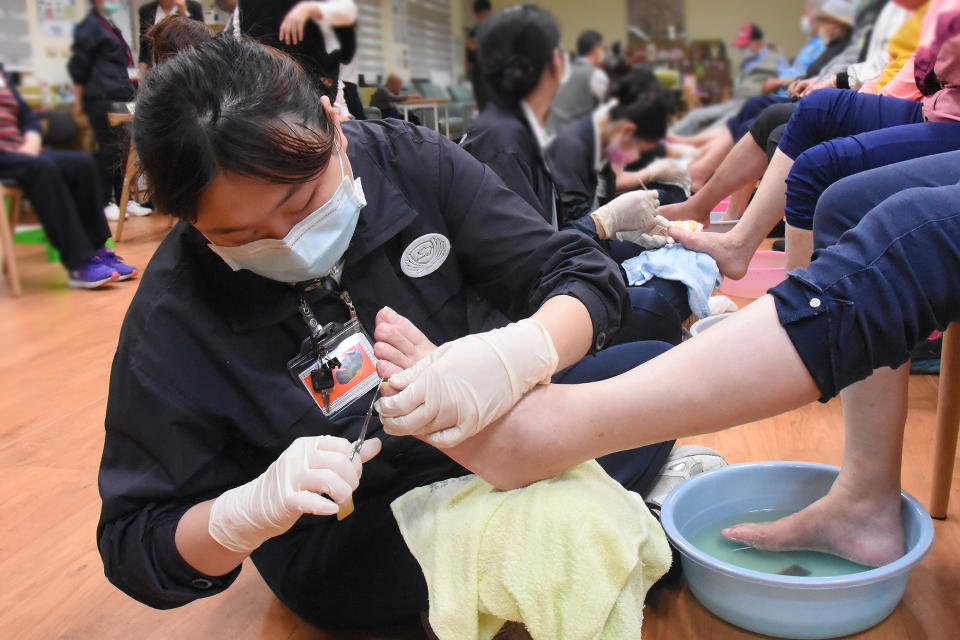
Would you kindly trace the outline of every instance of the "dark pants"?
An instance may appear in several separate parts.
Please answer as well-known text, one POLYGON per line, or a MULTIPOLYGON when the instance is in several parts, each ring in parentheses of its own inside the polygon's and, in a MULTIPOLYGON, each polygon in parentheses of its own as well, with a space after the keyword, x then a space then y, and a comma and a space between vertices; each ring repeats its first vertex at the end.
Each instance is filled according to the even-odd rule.
POLYGON ((830 185, 843 178, 868 170, 922 157, 953 151, 960 150, 960 122, 925 122, 884 128, 852 136, 825 141, 801 153, 791 170, 787 181, 786 204, 785 208, 787 223, 795 227, 809 230, 813 228, 815 210, 819 198, 830 185))
POLYGON ((878 367, 897 367, 909 360, 911 349, 935 331, 960 318, 960 185, 956 185, 959 152, 921 158, 855 175, 834 185, 823 194, 815 217, 814 240, 818 248, 809 267, 792 271, 788 280, 769 291, 774 296, 780 321, 826 402, 847 386, 865 378, 878 367), (907 186, 928 185, 942 182, 951 186, 907 186))
POLYGON ((344 100, 351 115, 358 120, 365 120, 362 102, 357 84, 344 82, 343 89, 344 100))
POLYGON ((749 132, 754 122, 766 109, 772 105, 786 104, 794 102, 791 98, 767 94, 766 95, 754 96, 747 101, 736 115, 727 120, 727 126, 734 141, 738 141, 749 132))
POLYGON ((50 242, 61 253, 61 261, 68 270, 76 269, 93 256, 111 235, 103 210, 101 185, 97 163, 89 154, 77 151, 45 150, 37 157, 11 152, 0 153, 0 178, 14 181, 22 187, 32 204, 50 242))
MULTIPOLYGON (((322 628, 363 628, 380 631, 408 624, 416 625, 420 613, 428 608, 426 584, 419 566, 404 542, 388 504, 397 496, 368 496, 348 520, 324 528, 324 536, 318 538, 315 528, 309 528, 310 517, 306 516, 284 537, 284 544, 268 541, 253 554, 253 560, 268 584, 282 602, 307 621, 322 628)), ((577 383, 600 380, 620 374, 660 354, 670 347, 661 343, 635 343, 612 347, 586 358, 553 376, 556 383, 577 383)), ((672 447, 672 441, 604 457, 599 462, 610 475, 632 490, 642 491, 650 486, 672 447)), ((409 460, 403 463, 414 473, 423 473, 425 483, 436 481, 428 469, 421 471, 409 460)), ((335 637, 350 637, 338 632, 335 637)))
MULTIPOLYGON (((391 109, 386 111, 381 114, 385 118, 392 118, 401 120, 405 119, 398 109, 391 109)), ((414 114, 409 112, 408 116, 407 121, 415 125, 421 125, 421 120, 414 114)))
POLYGON ((923 122, 922 107, 918 102, 889 97, 859 93, 848 90, 824 89, 814 92, 799 102, 784 131, 778 148, 794 161, 806 150, 820 143, 833 139, 900 125, 923 122))
POLYGON ((101 207, 112 201, 119 203, 124 176, 128 143, 126 131, 122 126, 111 126, 107 115, 111 109, 112 102, 108 100, 83 100, 83 109, 89 120, 98 144, 96 156, 100 169, 100 182, 102 186, 101 207))

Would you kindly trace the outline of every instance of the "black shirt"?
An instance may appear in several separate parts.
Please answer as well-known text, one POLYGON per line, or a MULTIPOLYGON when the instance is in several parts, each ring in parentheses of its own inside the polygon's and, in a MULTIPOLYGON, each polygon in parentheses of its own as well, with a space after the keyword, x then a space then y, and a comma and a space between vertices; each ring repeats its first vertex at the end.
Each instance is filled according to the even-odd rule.
MULTIPOLYGON (((298 437, 326 434, 355 439, 371 398, 369 393, 332 419, 326 418, 305 391, 292 382, 285 367, 306 335, 294 288, 244 271, 234 272, 207 247, 205 238, 191 226, 181 221, 162 242, 146 270, 123 324, 111 375, 99 485, 103 503, 97 538, 107 577, 129 595, 155 608, 171 608, 227 588, 240 569, 222 577, 206 576, 189 567, 176 550, 173 533, 182 514, 193 505, 254 479, 298 437)), ((551 296, 568 293, 582 301, 589 310, 598 347, 616 329, 628 306, 620 271, 592 242, 573 232, 557 232, 491 171, 437 133, 394 120, 343 123, 353 175, 361 178, 367 202, 345 257, 341 288, 350 292, 363 326, 372 334, 376 312, 386 304, 404 314, 437 345, 470 332, 470 305, 474 298, 515 320, 529 315, 551 296), (436 232, 450 239, 451 253, 438 270, 418 279, 400 271, 401 254, 415 239, 436 232)), ((426 608, 426 590, 417 564, 405 546, 389 507, 389 502, 412 488, 466 472, 438 450, 413 438, 385 436, 376 417, 370 435, 384 439, 383 453, 365 466, 353 515, 343 521, 304 515, 289 532, 265 542, 251 557, 273 593, 298 614, 317 625, 368 626, 396 622, 397 612, 415 613, 426 608)), ((320 322, 345 321, 348 312, 338 298, 315 288, 306 296, 320 322)))
POLYGON ((285 16, 300 0, 243 0, 240 4, 239 16, 242 33, 290 55, 299 62, 316 88, 333 102, 336 97, 340 63, 351 61, 356 50, 357 36, 353 26, 333 28, 334 33, 340 42, 340 48, 329 53, 321 31, 313 20, 309 20, 304 24, 303 39, 296 45, 289 45, 279 40, 279 30, 285 16))

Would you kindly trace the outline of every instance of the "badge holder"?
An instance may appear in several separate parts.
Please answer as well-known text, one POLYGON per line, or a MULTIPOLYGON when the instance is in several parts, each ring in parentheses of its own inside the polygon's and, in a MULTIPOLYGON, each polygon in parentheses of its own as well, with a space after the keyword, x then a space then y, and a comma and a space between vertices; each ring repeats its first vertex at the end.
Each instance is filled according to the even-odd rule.
POLYGON ((301 385, 314 400, 325 416, 331 417, 376 387, 381 382, 376 370, 377 359, 374 355, 372 343, 357 318, 353 318, 343 324, 333 323, 317 327, 313 334, 302 342, 300 353, 287 363, 288 370, 296 383, 301 385))

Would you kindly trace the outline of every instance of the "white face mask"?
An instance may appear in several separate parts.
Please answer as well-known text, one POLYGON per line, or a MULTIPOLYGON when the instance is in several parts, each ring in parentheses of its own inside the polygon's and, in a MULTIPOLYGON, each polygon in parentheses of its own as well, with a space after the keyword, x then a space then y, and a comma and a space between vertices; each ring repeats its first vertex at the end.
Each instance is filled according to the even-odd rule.
POLYGON ((327 276, 347 250, 358 220, 360 211, 366 204, 360 178, 351 181, 344 169, 343 158, 337 146, 341 175, 340 185, 332 198, 293 227, 282 240, 272 239, 263 239, 237 246, 229 247, 209 244, 210 249, 216 253, 235 271, 246 269, 275 281, 293 283, 316 279, 327 276))

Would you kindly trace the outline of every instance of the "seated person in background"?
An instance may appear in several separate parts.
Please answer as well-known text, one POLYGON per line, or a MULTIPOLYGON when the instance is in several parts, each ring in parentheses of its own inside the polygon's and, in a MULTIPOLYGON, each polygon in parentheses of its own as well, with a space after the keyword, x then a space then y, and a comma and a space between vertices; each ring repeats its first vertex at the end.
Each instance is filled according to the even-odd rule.
MULTIPOLYGON (((127 313, 111 375, 99 485, 103 503, 97 538, 106 576, 133 598, 163 610, 219 593, 232 584, 248 556, 280 601, 311 623, 326 628, 384 630, 419 623, 428 603, 423 574, 402 539, 389 503, 414 487, 464 475, 465 469, 429 444, 415 439, 382 437, 376 416, 370 424, 370 438, 355 458, 349 454, 377 388, 371 352, 384 358, 396 336, 377 325, 399 313, 412 319, 432 343, 443 344, 471 333, 469 306, 501 313, 505 322, 495 331, 473 336, 468 350, 442 350, 443 382, 464 392, 460 439, 504 412, 538 382, 595 380, 621 372, 667 349, 662 343, 633 343, 603 348, 630 309, 619 268, 585 237, 553 228, 484 165, 438 133, 393 119, 338 122, 330 105, 287 55, 245 39, 218 36, 154 68, 141 90, 134 120, 134 138, 158 207, 182 219, 159 245, 127 313), (332 323, 352 326, 352 320, 374 336, 317 344, 332 323), (356 511, 342 522, 332 517, 356 490, 356 511), (360 347, 367 356, 354 385, 349 379, 360 347), (340 366, 323 357, 341 353, 340 366)), ((638 493, 653 485, 673 445, 665 442, 599 462, 611 476, 638 493)))
POLYGON ((569 77, 562 85, 551 105, 547 121, 547 130, 551 133, 556 133, 563 126, 593 111, 600 104, 606 100, 609 84, 609 78, 605 70, 606 58, 606 50, 601 34, 591 29, 582 33, 577 40, 577 57, 570 65, 569 77))
MULTIPOLYGON (((396 74, 390 74, 383 85, 377 88, 370 99, 370 106, 378 108, 381 112, 383 118, 403 119, 402 115, 397 108, 397 103, 413 98, 419 98, 423 96, 415 92, 407 94, 401 94, 403 83, 402 78, 396 74)), ((416 125, 421 125, 420 121, 415 114, 409 114, 408 121, 416 125)))
POLYGON ((778 76, 778 70, 786 64, 782 61, 782 56, 765 43, 762 30, 755 23, 746 23, 740 29, 732 44, 740 50, 743 58, 739 76, 734 83, 732 99, 723 103, 694 109, 675 124, 671 130, 671 134, 678 136, 694 135, 704 128, 725 123, 727 118, 734 116, 750 97, 763 93, 765 81, 778 76))
MULTIPOLYGON (((548 147, 547 153, 559 198, 562 204, 561 226, 572 224, 614 199, 619 192, 650 188, 658 191, 660 205, 684 199, 683 190, 659 191, 655 183, 683 183, 689 180, 686 170, 674 161, 666 159, 657 160, 639 171, 625 171, 625 167, 636 161, 641 154, 658 146, 666 131, 668 119, 672 109, 669 100, 649 71, 636 70, 614 81, 611 103, 561 128, 548 147)), ((629 255, 613 254, 619 262, 638 254, 639 248, 635 245, 624 247, 629 255)))
POLYGON ((68 272, 70 287, 95 288, 115 280, 130 279, 138 273, 135 267, 126 264, 112 251, 105 246, 111 232, 103 211, 100 171, 96 160, 86 152, 42 149, 42 128, 29 106, 23 100, 7 75, 0 68, 0 180, 16 182, 26 193, 50 243, 60 252, 61 261, 68 272))
MULTIPOLYGON (((518 194, 555 228, 570 228, 601 242, 596 220, 590 215, 571 220, 565 213, 546 148, 552 137, 544 130, 547 113, 560 85, 565 63, 560 48, 560 32, 555 20, 548 12, 534 5, 518 5, 499 12, 484 22, 478 32, 478 52, 491 92, 491 101, 468 131, 462 145, 469 153, 493 170, 511 190, 518 194)), ((656 278, 642 286, 628 288, 634 316, 622 329, 616 340, 656 339, 677 344, 682 334, 681 324, 690 314, 685 287, 679 283, 656 278)), ((656 192, 635 192, 624 194, 598 211, 588 210, 604 220, 602 239, 609 238, 618 231, 649 231, 656 224, 650 214, 658 203, 656 192)), ((584 161, 592 167, 593 159, 584 161)))

